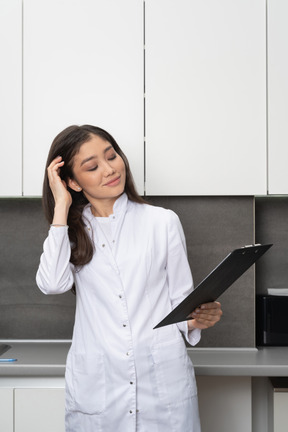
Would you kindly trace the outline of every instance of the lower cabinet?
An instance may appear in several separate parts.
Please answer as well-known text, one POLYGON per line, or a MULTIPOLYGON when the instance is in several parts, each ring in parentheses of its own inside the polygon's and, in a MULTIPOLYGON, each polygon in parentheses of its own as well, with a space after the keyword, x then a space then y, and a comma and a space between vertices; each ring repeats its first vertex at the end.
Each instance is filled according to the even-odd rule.
POLYGON ((13 401, 13 389, 11 388, 0 388, 0 429, 1 431, 10 432, 14 432, 13 417, 14 412, 13 401))
POLYGON ((58 389, 29 388, 14 389, 15 428, 14 432, 64 432, 65 428, 64 421, 64 389, 58 389))
POLYGON ((65 393, 64 384, 54 388, 51 386, 43 387, 39 385, 26 387, 21 385, 17 387, 18 382, 16 383, 11 382, 7 383, 8 379, 2 378, 0 385, 0 431, 11 432, 65 432, 65 393))
POLYGON ((287 408, 288 406, 288 389, 285 390, 287 391, 277 390, 279 391, 276 390, 274 394, 273 408, 274 412, 273 411, 274 417, 274 427, 273 432, 287 432, 288 416, 287 408))
MULTIPOLYGON (((251 377, 225 376, 196 376, 197 381, 199 408, 202 432, 252 432, 252 405, 251 382, 251 377)), ((259 429, 254 432, 261 432, 259 429)))

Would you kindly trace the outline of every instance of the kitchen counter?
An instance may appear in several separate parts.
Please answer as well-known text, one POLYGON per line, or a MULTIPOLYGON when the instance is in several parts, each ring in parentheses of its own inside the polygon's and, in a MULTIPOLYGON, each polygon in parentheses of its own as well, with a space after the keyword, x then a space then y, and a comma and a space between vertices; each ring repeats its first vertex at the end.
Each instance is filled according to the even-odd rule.
MULTIPOLYGON (((209 376, 249 376, 253 377, 282 376, 288 376, 288 347, 267 347, 258 349, 250 348, 188 348, 189 355, 193 362, 196 375, 209 376)), ((21 376, 64 377, 66 360, 71 341, 27 341, 5 340, 0 342, 12 346, 8 351, 0 356, 0 358, 16 358, 17 362, 0 363, 0 376, 21 376)))

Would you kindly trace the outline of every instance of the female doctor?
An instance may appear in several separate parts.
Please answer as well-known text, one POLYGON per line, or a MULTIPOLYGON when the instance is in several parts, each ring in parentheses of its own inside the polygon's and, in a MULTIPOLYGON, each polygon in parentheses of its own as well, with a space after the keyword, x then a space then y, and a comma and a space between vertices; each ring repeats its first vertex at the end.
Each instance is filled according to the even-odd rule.
POLYGON ((155 326, 193 290, 193 282, 186 255, 185 240, 180 222, 175 212, 147 204, 136 192, 127 159, 111 135, 97 126, 69 126, 54 139, 49 153, 43 191, 43 204, 47 219, 51 225, 36 277, 39 288, 46 294, 61 294, 75 287, 76 293, 76 312, 72 344, 67 358, 66 377, 66 432, 200 432, 196 384, 193 367, 188 356, 183 336, 190 345, 198 344, 201 330, 213 326, 222 316, 220 302, 206 303, 191 314, 191 320, 153 330, 155 326))

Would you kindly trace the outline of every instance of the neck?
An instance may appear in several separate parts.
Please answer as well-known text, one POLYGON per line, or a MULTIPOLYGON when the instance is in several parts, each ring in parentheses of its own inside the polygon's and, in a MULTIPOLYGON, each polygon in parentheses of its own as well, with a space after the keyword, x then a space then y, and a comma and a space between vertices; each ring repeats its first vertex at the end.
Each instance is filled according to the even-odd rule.
POLYGON ((112 200, 101 200, 101 202, 97 201, 98 202, 91 202, 91 210, 92 214, 96 217, 107 217, 112 214, 113 214, 113 207, 116 200, 116 199, 112 200))

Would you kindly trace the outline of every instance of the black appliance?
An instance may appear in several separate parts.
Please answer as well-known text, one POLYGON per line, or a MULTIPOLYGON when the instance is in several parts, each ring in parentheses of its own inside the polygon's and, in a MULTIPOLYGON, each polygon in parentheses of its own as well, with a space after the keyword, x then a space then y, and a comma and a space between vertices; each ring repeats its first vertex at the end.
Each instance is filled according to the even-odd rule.
POLYGON ((256 295, 256 346, 288 346, 288 296, 264 295, 256 295))

